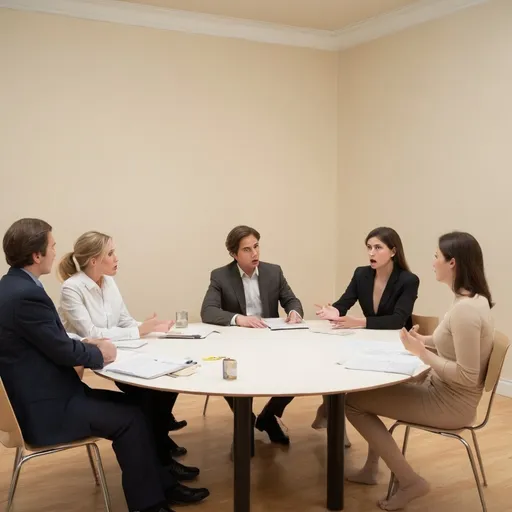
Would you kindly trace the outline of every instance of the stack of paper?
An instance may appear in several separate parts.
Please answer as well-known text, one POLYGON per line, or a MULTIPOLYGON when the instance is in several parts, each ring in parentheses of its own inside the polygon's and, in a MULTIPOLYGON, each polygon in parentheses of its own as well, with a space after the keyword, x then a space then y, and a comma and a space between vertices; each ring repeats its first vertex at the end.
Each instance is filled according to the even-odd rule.
POLYGON ((167 339, 203 339, 215 332, 219 332, 210 326, 206 325, 192 325, 186 328, 175 328, 175 327, 168 332, 158 338, 167 339))
POLYGON ((310 330, 311 332, 321 334, 335 335, 340 336, 345 336, 349 335, 354 334, 354 330, 344 329, 335 329, 329 326, 323 328, 321 327, 311 327, 310 330))
POLYGON ((174 373, 188 367, 197 364, 190 359, 185 359, 174 361, 167 360, 159 358, 155 358, 145 354, 135 354, 131 356, 123 358, 105 366, 104 370, 108 371, 146 379, 151 379, 174 373))
POLYGON ((341 364, 347 369, 363 371, 369 371, 389 373, 399 374, 413 376, 424 363, 419 358, 408 353, 402 353, 384 350, 380 353, 369 353, 357 355, 341 364))
POLYGON ((263 319, 264 323, 272 330, 282 330, 305 329, 309 329, 309 327, 305 322, 299 323, 292 323, 286 322, 286 319, 282 318, 267 318, 263 319))

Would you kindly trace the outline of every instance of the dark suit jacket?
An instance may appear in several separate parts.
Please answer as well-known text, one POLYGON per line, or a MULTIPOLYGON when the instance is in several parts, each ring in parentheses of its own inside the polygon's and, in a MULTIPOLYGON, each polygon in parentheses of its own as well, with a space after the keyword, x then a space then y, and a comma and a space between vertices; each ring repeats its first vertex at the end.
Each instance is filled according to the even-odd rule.
MULTIPOLYGON (((203 322, 219 325, 229 325, 234 315, 239 314, 246 315, 246 305, 244 288, 236 261, 225 266, 211 271, 211 278, 209 287, 204 298, 201 310, 201 317, 203 322)), ((260 274, 258 279, 262 306, 262 318, 275 318, 279 316, 278 308, 279 302, 287 314, 293 309, 303 317, 303 311, 301 303, 287 283, 280 266, 268 263, 260 262, 258 269, 260 274)))
POLYGON ((409 330, 412 326, 411 316, 413 311, 413 307, 418 295, 419 279, 415 274, 401 269, 396 265, 388 281, 382 296, 377 312, 374 311, 373 300, 373 291, 376 272, 369 266, 357 268, 345 292, 333 306, 339 310, 340 316, 345 316, 348 310, 358 301, 367 320, 366 329, 400 329, 405 326, 409 330))
POLYGON ((103 356, 97 347, 69 338, 52 301, 43 288, 39 287, 27 273, 12 267, 0 281, 0 375, 5 386, 25 439, 28 443, 42 446, 71 441, 91 435, 89 425, 75 419, 69 411, 81 406, 81 400, 85 400, 86 387, 72 367, 81 366, 100 369, 103 365, 103 356))

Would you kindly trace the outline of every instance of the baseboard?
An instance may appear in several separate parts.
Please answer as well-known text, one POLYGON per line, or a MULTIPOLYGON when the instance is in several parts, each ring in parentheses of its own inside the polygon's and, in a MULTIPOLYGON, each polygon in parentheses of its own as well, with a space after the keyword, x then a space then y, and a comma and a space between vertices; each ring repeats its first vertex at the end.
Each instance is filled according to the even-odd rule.
POLYGON ((512 380, 508 380, 502 379, 499 382, 497 389, 497 393, 500 395, 508 397, 512 397, 512 380))

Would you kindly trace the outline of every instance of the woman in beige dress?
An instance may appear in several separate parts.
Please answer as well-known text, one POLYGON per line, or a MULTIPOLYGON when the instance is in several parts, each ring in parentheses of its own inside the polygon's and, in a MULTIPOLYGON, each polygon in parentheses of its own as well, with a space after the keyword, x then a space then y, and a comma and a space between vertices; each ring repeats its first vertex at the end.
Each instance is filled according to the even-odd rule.
POLYGON ((398 489, 390 499, 378 501, 382 510, 398 510, 403 508, 412 500, 429 493, 429 483, 412 469, 379 416, 440 428, 455 429, 468 425, 474 420, 483 391, 483 385, 493 342, 494 326, 491 314, 492 301, 484 270, 482 250, 476 239, 468 233, 454 232, 441 236, 433 265, 437 280, 448 285, 454 293, 454 303, 432 336, 420 336, 414 327, 408 331, 404 328, 399 335, 406 349, 432 368, 424 382, 402 384, 388 388, 352 393, 347 396, 346 416, 359 433, 365 438, 369 445, 367 461, 361 470, 347 474, 347 480, 364 484, 377 484, 378 461, 381 457, 399 481, 398 489))

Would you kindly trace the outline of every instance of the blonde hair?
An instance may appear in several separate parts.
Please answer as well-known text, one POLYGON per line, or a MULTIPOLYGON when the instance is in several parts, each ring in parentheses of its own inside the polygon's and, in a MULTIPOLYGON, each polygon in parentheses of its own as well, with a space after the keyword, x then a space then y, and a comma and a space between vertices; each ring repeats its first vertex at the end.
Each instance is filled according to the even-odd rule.
POLYGON ((61 260, 58 267, 58 273, 63 282, 78 272, 85 269, 92 259, 102 256, 107 245, 111 240, 111 236, 95 231, 90 231, 81 235, 75 242, 73 251, 66 254, 61 260))

